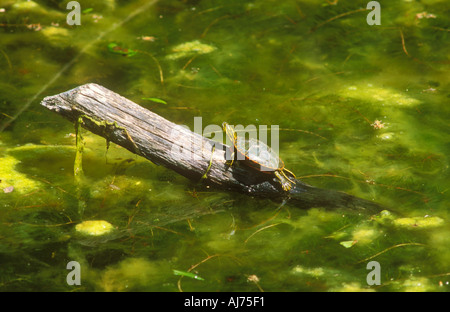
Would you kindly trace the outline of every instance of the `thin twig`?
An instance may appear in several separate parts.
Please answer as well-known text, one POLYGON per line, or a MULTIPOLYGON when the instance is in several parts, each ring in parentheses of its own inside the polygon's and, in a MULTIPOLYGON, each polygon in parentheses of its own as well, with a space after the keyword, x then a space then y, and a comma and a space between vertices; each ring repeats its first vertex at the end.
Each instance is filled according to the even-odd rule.
POLYGON ((20 224, 29 226, 40 227, 58 227, 67 225, 75 223, 75 222, 70 219, 71 218, 67 216, 70 221, 66 222, 67 223, 53 224, 34 224, 22 222, 20 221, 13 224, 20 224))
POLYGON ((403 33, 403 32, 400 28, 400 33, 402 44, 402 48, 405 53, 409 58, 410 56, 407 50, 405 45, 405 41, 403 33))
POLYGON ((450 29, 440 28, 442 27, 431 26, 431 28, 442 31, 445 31, 450 32, 450 29))
MULTIPOLYGON (((187 271, 188 272, 189 272, 195 268, 199 265, 211 259, 212 258, 217 257, 220 255, 218 254, 214 254, 216 255, 209 256, 198 263, 190 267, 187 271)), ((178 288, 180 292, 184 292, 183 291, 181 287, 181 279, 184 277, 182 276, 181 275, 177 283, 178 288)))
MULTIPOLYGON (((235 257, 228 255, 215 254, 213 255, 209 255, 204 259, 198 263, 191 266, 187 271, 188 272, 190 272, 197 267, 202 264, 211 259, 216 257, 223 256, 231 258, 237 262, 239 264, 240 261, 235 257)), ((180 292, 184 292, 183 291, 181 287, 181 279, 184 277, 182 276, 181 275, 177 283, 178 288, 180 292)))
POLYGON ((239 230, 247 230, 252 229, 268 222, 274 219, 278 216, 281 211, 281 208, 280 208, 278 209, 277 209, 276 213, 269 218, 255 225, 245 228, 239 228, 239 230))
POLYGON ((0 51, 4 56, 7 61, 10 71, 12 69, 12 65, 10 60, 7 54, 6 54, 1 48, 0 51))
POLYGON ((343 13, 333 17, 317 25, 311 29, 311 32, 314 32, 317 28, 321 27, 326 24, 342 17, 350 15, 356 13, 364 11, 365 11, 369 10, 365 8, 360 8, 362 9, 359 9, 343 13))
MULTIPOLYGON (((305 83, 308 83, 315 80, 325 77, 332 75, 338 75, 346 73, 345 71, 341 71, 339 72, 331 73, 324 75, 320 76, 316 76, 305 81, 305 83)), ((346 58, 345 62, 347 60, 346 58)))
POLYGON ((375 181, 367 182, 367 180, 361 181, 363 180, 354 180, 353 178, 341 176, 333 174, 315 174, 317 175, 312 175, 302 176, 298 177, 298 179, 302 179, 318 177, 331 177, 344 179, 349 180, 353 180, 356 182, 365 184, 369 184, 383 187, 387 188, 396 189, 413 193, 423 196, 425 196, 425 194, 418 191, 413 190, 402 187, 383 184, 374 182, 375 181))
POLYGON ((230 15, 224 15, 224 16, 217 18, 210 23, 205 29, 201 35, 201 36, 199 37, 204 38, 211 27, 218 22, 223 19, 230 17, 230 15))
POLYGON ((425 244, 419 243, 400 243, 402 244, 398 244, 385 249, 382 251, 374 255, 359 261, 356 263, 360 263, 365 262, 374 258, 390 250, 398 247, 407 246, 426 246, 425 244))
POLYGON ((139 50, 137 50, 137 51, 145 54, 151 57, 154 62, 156 65, 159 71, 160 81, 164 91, 164 95, 166 93, 165 91, 164 78, 162 68, 159 62, 152 54, 145 51, 139 50))
POLYGON ((191 58, 190 58, 186 64, 182 67, 182 70, 185 70, 189 64, 199 55, 197 54, 195 55, 191 58))
POLYGON ((219 6, 211 8, 198 12, 197 15, 201 15, 203 14, 212 12, 219 9, 223 7, 224 6, 219 6))
POLYGON ((217 75, 222 78, 222 75, 221 74, 213 65, 209 64, 210 66, 217 75))
POLYGON ((250 238, 254 236, 256 234, 268 228, 281 224, 283 222, 279 222, 279 223, 272 224, 264 227, 260 229, 259 229, 250 235, 244 242, 244 244, 246 244, 250 238))

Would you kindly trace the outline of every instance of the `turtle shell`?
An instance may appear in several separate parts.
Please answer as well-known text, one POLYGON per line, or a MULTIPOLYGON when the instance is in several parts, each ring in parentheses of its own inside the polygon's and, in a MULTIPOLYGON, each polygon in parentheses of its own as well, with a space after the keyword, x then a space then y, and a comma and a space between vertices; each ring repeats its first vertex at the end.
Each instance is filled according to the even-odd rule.
POLYGON ((243 155, 250 166, 254 167, 261 171, 270 171, 281 170, 285 167, 283 161, 279 158, 278 154, 273 151, 269 146, 262 142, 256 139, 251 138, 247 140, 242 137, 238 136, 235 142, 235 147, 238 153, 238 161, 239 159, 239 154, 243 155))
POLYGON ((277 153, 264 143, 254 138, 246 139, 242 137, 238 137, 233 127, 232 127, 225 122, 222 125, 223 129, 226 134, 228 143, 232 143, 236 152, 237 159, 262 172, 273 172, 284 191, 289 192, 295 182, 296 177, 293 173, 285 168, 284 163, 279 157, 277 153), (289 178, 286 174, 287 173, 292 178, 289 178))
POLYGON ((284 162, 279 157, 268 145, 254 138, 246 139, 244 137, 238 136, 232 127, 225 122, 223 126, 226 133, 231 142, 232 141, 237 152, 237 159, 245 162, 249 165, 261 171, 267 171, 272 172, 278 170, 283 170, 284 166, 284 162))

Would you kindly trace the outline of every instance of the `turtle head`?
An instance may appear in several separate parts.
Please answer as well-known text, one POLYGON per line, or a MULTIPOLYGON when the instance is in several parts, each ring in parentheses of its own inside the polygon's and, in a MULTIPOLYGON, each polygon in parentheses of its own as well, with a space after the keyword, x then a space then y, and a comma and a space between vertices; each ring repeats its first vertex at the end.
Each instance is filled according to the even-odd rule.
POLYGON ((228 138, 230 139, 232 144, 234 145, 236 141, 237 137, 237 135, 235 131, 232 126, 230 126, 227 122, 223 122, 222 125, 223 130, 228 138))

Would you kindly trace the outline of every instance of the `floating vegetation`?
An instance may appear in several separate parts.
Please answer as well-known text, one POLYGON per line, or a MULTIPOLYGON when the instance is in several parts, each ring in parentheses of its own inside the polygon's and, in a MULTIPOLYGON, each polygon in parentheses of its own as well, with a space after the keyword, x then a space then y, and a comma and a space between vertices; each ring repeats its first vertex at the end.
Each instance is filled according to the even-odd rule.
POLYGON ((142 257, 129 257, 114 265, 109 266, 100 272, 88 272, 97 277, 96 286, 100 291, 112 291, 116 292, 121 291, 132 291, 149 289, 149 287, 162 286, 157 283, 159 283, 163 274, 170 274, 167 262, 159 261, 151 261, 142 257))
POLYGON ((42 184, 35 180, 30 178, 25 174, 20 172, 17 168, 21 162, 21 161, 14 157, 9 155, 0 158, 0 187, 3 191, 3 193, 9 193, 13 192, 24 193, 30 192, 40 187, 42 184))
POLYGON ((117 54, 128 57, 131 57, 137 54, 137 52, 138 51, 126 48, 125 48, 115 43, 112 43, 108 44, 108 51, 114 54, 117 54))
POLYGON ((167 102, 161 99, 157 98, 152 98, 154 97, 148 98, 145 97, 141 99, 146 100, 148 100, 153 102, 162 104, 167 105, 167 102))
POLYGON ((389 211, 385 210, 372 218, 376 221, 385 224, 391 224, 397 227, 402 228, 409 229, 413 229, 432 228, 444 225, 444 219, 436 216, 432 216, 426 215, 422 217, 397 217, 389 211))
POLYGON ((428 228, 437 227, 443 225, 444 221, 442 218, 430 216, 426 216, 422 217, 415 217, 400 218, 393 220, 393 224, 397 226, 409 229, 412 229, 417 228, 415 229, 428 228))
POLYGON ((87 221, 84 221, 80 223, 75 226, 75 230, 79 233, 84 235, 95 236, 99 236, 111 233, 114 229, 113 225, 106 221, 102 220, 91 220, 87 221))
POLYGON ((331 291, 338 292, 375 292, 375 289, 368 288, 367 286, 364 286, 357 282, 352 282, 350 283, 342 283, 342 285, 341 286, 332 288, 331 291))
POLYGON ((87 9, 83 9, 82 12, 83 14, 87 14, 92 12, 93 11, 95 10, 92 8, 85 8, 87 9))
POLYGON ((206 54, 210 53, 216 50, 217 48, 211 45, 206 44, 202 43, 198 40, 194 40, 194 41, 183 43, 176 46, 172 48, 173 53, 168 55, 167 54, 167 59, 172 60, 174 60, 195 55, 206 54))
MULTIPOLYGON (((399 92, 391 88, 387 87, 377 87, 370 83, 365 84, 361 84, 349 86, 347 88, 340 90, 339 95, 346 97, 361 100, 387 107, 392 106, 397 107, 402 106, 407 107, 411 107, 419 105, 421 101, 406 94, 406 92, 399 92)), ((379 121, 378 125, 375 121, 374 127, 381 128, 381 124, 379 121)))
POLYGON ((359 228, 355 229, 352 233, 352 237, 354 242, 358 242, 358 244, 366 244, 370 243, 381 234, 381 231, 376 229, 372 227, 362 227, 364 228, 359 228))
POLYGON ((297 274, 305 274, 314 277, 320 277, 327 273, 325 269, 321 267, 309 268, 300 265, 296 265, 292 270, 292 273, 297 274))
POLYGON ((357 240, 353 240, 351 241, 341 241, 340 244, 341 245, 346 248, 349 248, 355 245, 358 241, 357 240))
POLYGON ((204 281, 204 279, 196 274, 189 272, 179 270, 175 270, 175 268, 173 271, 174 275, 183 276, 198 280, 203 281, 204 281))
POLYGON ((70 32, 69 30, 65 28, 52 26, 47 26, 49 27, 45 27, 41 30, 41 34, 43 34, 51 45, 52 45, 56 47, 62 47, 69 46, 72 42, 71 38, 70 37, 70 32))

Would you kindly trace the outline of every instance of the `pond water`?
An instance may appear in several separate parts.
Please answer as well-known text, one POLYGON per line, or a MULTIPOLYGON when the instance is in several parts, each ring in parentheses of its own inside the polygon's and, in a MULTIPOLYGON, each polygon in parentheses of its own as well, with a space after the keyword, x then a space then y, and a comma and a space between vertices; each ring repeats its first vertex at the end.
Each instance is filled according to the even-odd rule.
POLYGON ((380 2, 380 25, 368 25, 367 1, 290 0, 284 1, 208 1, 204 0, 134 1, 103 0, 81 1, 80 25, 67 25, 67 0, 1 1, 0 8, 0 291, 449 291, 450 274, 449 173, 449 18, 447 1, 436 0, 380 2), (387 207, 375 215, 357 213, 349 208, 303 207, 207 188, 112 144, 107 151, 105 139, 82 129, 85 145, 83 156, 83 182, 73 179, 76 144, 74 125, 39 104, 42 99, 90 82, 100 84, 173 122, 194 127, 194 117, 202 117, 203 124, 279 125, 279 155, 301 181, 321 188, 342 191, 387 207), (67 264, 75 260, 81 267, 80 285, 69 285, 67 264), (87 221, 105 221, 92 230, 108 233, 81 232, 88 227, 87 221))

